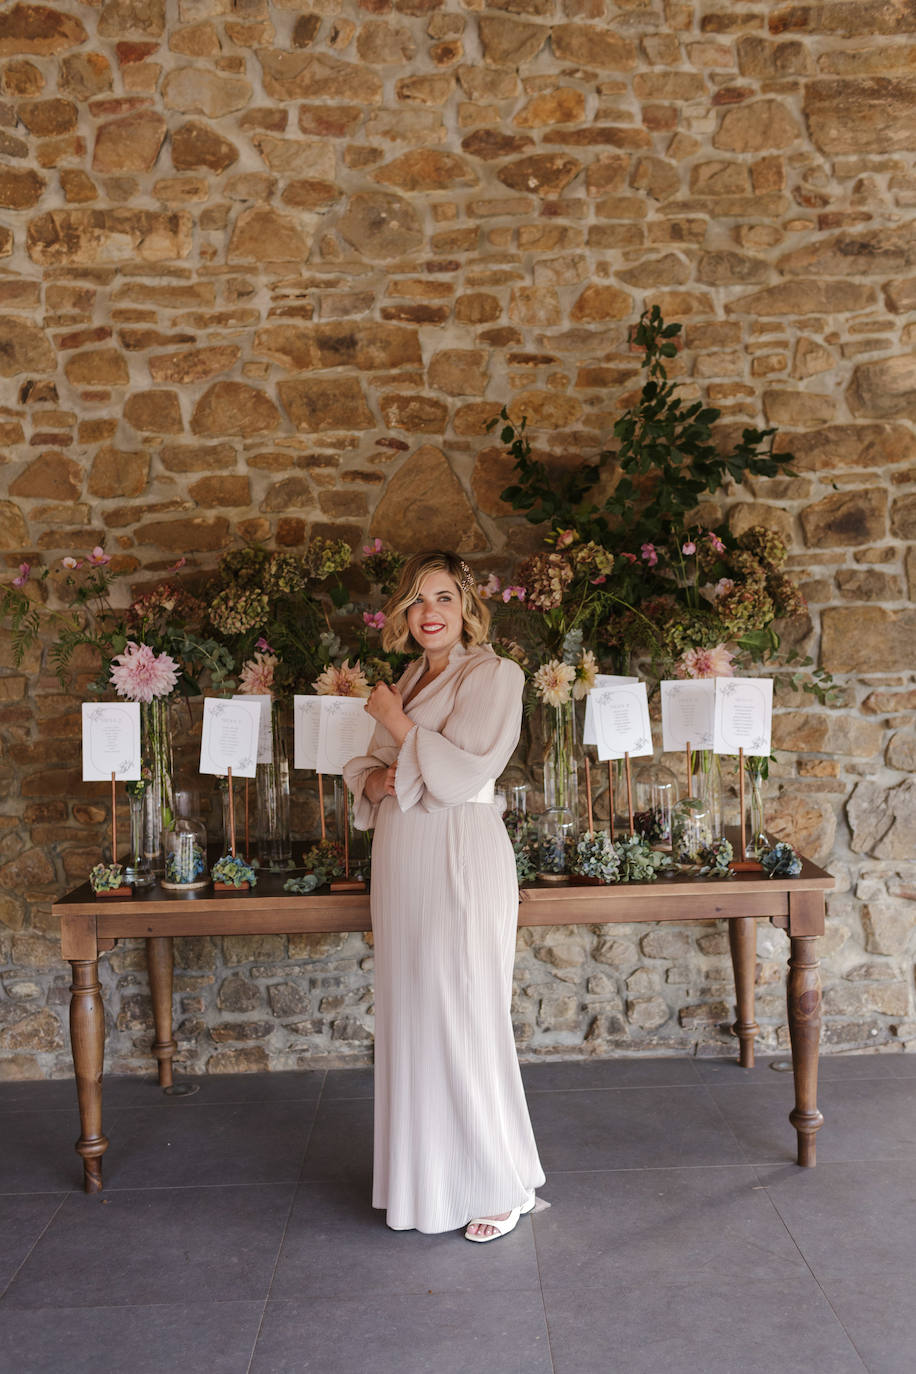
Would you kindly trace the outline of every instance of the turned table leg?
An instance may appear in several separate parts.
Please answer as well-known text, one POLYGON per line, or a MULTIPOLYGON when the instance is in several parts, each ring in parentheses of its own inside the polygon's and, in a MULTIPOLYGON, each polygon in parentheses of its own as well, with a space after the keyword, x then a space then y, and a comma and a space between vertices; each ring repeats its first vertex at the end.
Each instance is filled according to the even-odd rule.
POLYGON ((110 1144, 102 1132, 102 1078, 104 1047, 104 1010, 100 995, 97 960, 72 960, 73 981, 71 988, 70 1020, 71 1042, 82 1132, 75 1147, 83 1159, 85 1192, 94 1193, 102 1191, 102 1156, 110 1144))
POLYGON ((821 986, 813 936, 791 936, 787 988, 788 1016, 795 1087, 795 1107, 788 1117, 798 1133, 798 1165, 812 1167, 816 1164, 816 1133, 823 1123, 823 1117, 817 1107, 817 1086, 818 1058, 821 1016, 821 986))
POLYGON ((173 949, 172 937, 149 937, 146 942, 148 967, 155 1031, 152 1053, 158 1062, 159 1085, 165 1089, 173 1086, 172 1059, 178 1047, 172 1035, 173 949))
POLYGON ((756 920, 752 917, 741 917, 728 920, 729 941, 735 981, 737 1018, 732 1028, 739 1041, 739 1064, 745 1068, 753 1068, 755 1060, 754 1040, 760 1029, 754 1017, 756 954, 756 920))

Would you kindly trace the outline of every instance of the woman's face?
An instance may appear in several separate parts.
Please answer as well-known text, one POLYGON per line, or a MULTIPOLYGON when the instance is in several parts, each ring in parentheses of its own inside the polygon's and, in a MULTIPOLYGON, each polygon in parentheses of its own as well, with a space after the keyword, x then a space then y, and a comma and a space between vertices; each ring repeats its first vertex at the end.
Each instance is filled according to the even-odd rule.
POLYGON ((452 577, 443 571, 429 573, 421 585, 417 597, 407 609, 406 615, 408 628, 415 642, 433 656, 446 655, 462 637, 463 620, 460 590, 452 577))

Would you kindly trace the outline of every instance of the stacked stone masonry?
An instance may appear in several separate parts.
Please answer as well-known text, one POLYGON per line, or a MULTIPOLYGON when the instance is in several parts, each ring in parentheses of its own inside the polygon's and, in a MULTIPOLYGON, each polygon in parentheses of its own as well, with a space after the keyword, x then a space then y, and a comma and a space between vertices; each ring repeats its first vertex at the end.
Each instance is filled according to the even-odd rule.
MULTIPOLYGON (((600 449, 637 382, 626 331, 649 302, 686 326, 677 366, 687 389, 723 409, 723 431, 766 421, 795 456, 794 474, 722 494, 735 528, 762 521, 787 533, 811 613, 786 639, 837 676, 841 703, 827 710, 801 692, 780 691, 767 811, 772 826, 836 874, 823 955, 826 1050, 913 1047, 916 886, 916 441, 916 6, 909 0, 831 0, 788 5, 705 0, 93 0, 48 4, 0 4, 0 549, 8 576, 23 558, 49 562, 104 542, 142 581, 185 554, 205 568, 239 536, 298 548, 311 530, 361 543, 368 530, 405 548, 436 541, 460 545, 480 570, 505 574, 538 535, 499 500, 510 469, 485 428, 505 400, 528 421, 538 450, 560 465, 600 449)), ((0 675, 0 1075, 28 1078, 68 1073, 67 976, 49 913, 52 898, 85 877, 106 827, 105 796, 79 782, 79 696, 60 692, 44 649, 16 669, 5 640, 0 675)), ((731 983, 724 930, 601 927, 527 931, 519 937, 515 1015, 522 1054, 730 1053, 731 983)), ((175 1001, 181 1060, 191 1073, 364 1061, 371 1055, 372 942, 360 936, 180 941, 175 1001)), ((103 963, 111 1069, 146 1072, 152 1026, 142 947, 125 944, 103 963)), ((764 1049, 786 1045, 783 933, 760 926, 757 1005, 764 1049)))

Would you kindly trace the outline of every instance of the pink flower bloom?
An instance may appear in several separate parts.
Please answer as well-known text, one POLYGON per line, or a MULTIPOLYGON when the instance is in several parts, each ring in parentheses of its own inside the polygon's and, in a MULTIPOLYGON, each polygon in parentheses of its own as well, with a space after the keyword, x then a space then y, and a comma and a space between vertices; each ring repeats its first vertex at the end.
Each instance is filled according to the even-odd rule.
POLYGON ((178 561, 171 565, 170 571, 175 571, 180 569, 187 564, 187 557, 181 557, 178 561))
POLYGON ((70 556, 62 558, 62 565, 69 570, 78 569, 82 564, 82 560, 78 560, 70 556))
POLYGON ((386 622, 386 617, 381 610, 376 612, 364 612, 362 617, 366 625, 371 628, 379 631, 383 629, 386 622))
POLYGON ((332 665, 325 669, 313 684, 317 694, 356 697, 369 697, 371 688, 362 671, 359 660, 351 667, 346 659, 339 668, 332 665))
POLYGON ((725 552, 725 546, 721 539, 714 533, 710 531, 707 536, 708 542, 715 552, 721 554, 725 552))
POLYGON ((273 654, 275 652, 267 641, 265 637, 261 636, 256 641, 255 648, 265 653, 273 654))
POLYGON ((688 556, 696 553, 696 545, 694 541, 688 540, 682 547, 683 554, 688 556))
POLYGON ((717 599, 734 589, 735 584, 732 579, 723 577, 715 584, 714 593, 714 598, 717 599))
POLYGON ((636 556, 629 552, 622 552, 616 556, 633 564, 637 561, 636 556))
POLYGON ((18 588, 22 588, 29 579, 30 571, 30 564, 24 562, 19 564, 19 576, 13 579, 12 585, 18 588))
POLYGON ((244 664, 239 677, 239 692, 243 694, 253 694, 268 695, 272 693, 275 671, 279 663, 276 655, 259 653, 244 664))
POLYGON ((478 584, 477 589, 478 595, 485 600, 498 594, 500 590, 500 580, 496 575, 491 573, 487 579, 486 583, 478 584))
POLYGON ((675 674, 679 679, 694 678, 709 678, 721 676, 725 677, 734 675, 733 656, 722 643, 711 649, 690 649, 685 651, 675 666, 675 674))
POLYGON ((570 546, 575 540, 577 536, 575 529, 567 529, 559 532, 556 541, 556 548, 561 549, 570 546))
POLYGON ((123 652, 113 659, 110 675, 111 680, 118 694, 134 701, 149 702, 153 699, 169 695, 176 685, 178 678, 178 666, 172 658, 164 652, 157 656, 151 647, 130 641, 123 652))
POLYGON ((503 603, 507 603, 515 596, 518 600, 523 601, 525 597, 525 588, 520 586, 510 585, 503 589, 502 594, 503 603))
POLYGON ((380 538, 376 537, 372 543, 363 546, 363 554, 370 555, 380 553, 383 549, 383 542, 380 538))
POLYGON ((105 553, 102 547, 99 545, 94 547, 87 560, 90 565, 95 566, 101 566, 106 565, 111 562, 111 557, 105 553))
POLYGON ((606 583, 607 579, 606 575, 602 574, 590 580, 592 585, 600 585, 606 583))
POLYGON ((646 542, 641 547, 641 556, 643 560, 647 562, 650 567, 656 566, 658 562, 658 554, 654 544, 646 542))

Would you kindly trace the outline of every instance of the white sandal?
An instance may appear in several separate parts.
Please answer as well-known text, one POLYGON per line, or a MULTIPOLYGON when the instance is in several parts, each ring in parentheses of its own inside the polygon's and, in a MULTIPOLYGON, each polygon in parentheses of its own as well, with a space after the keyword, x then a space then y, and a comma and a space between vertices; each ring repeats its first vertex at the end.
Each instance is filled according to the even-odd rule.
POLYGON ((485 1243, 507 1235, 517 1226, 520 1216, 528 1214, 535 1208, 536 1199, 533 1192, 529 1199, 519 1207, 511 1209, 507 1217, 500 1221, 491 1217, 474 1218, 469 1222, 464 1234, 465 1239, 479 1243, 485 1243), (482 1225, 494 1227, 493 1233, 489 1235, 470 1234, 470 1227, 482 1225))

